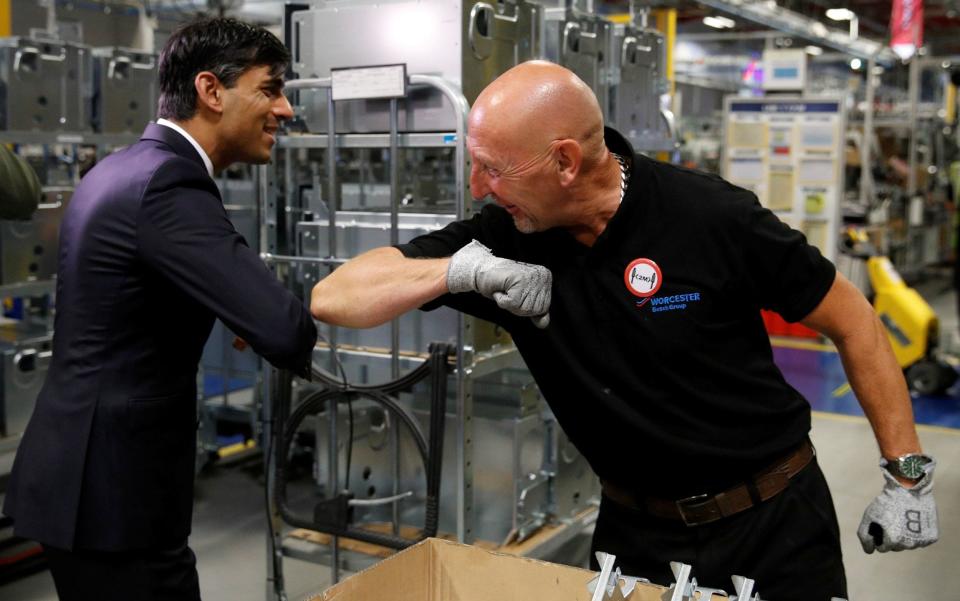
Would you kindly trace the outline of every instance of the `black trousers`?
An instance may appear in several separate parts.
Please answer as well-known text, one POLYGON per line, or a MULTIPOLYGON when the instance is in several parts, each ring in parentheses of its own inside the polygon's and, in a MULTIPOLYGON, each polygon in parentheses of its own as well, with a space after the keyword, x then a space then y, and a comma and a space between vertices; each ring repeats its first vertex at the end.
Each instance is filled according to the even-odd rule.
POLYGON ((731 575, 741 575, 756 580, 755 592, 772 601, 828 601, 833 597, 847 598, 838 525, 829 489, 815 458, 806 468, 792 479, 784 491, 760 505, 712 523, 689 527, 682 522, 654 517, 644 511, 622 506, 603 496, 592 544, 591 568, 598 571, 595 551, 616 554, 616 564, 625 575, 647 578, 654 583, 668 586, 674 580, 668 563, 675 561, 689 564, 699 585, 734 592, 731 575))
POLYGON ((160 550, 113 552, 89 551, 67 551, 45 546, 45 551, 60 601, 201 601, 195 555, 186 542, 171 549, 160 550))

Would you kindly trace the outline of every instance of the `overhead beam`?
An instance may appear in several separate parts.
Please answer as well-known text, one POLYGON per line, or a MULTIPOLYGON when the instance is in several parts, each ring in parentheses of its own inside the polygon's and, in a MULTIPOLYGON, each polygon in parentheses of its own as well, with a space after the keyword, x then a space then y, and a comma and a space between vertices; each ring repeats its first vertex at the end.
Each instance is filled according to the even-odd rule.
POLYGON ((819 45, 833 48, 852 56, 867 60, 874 56, 879 64, 891 65, 899 60, 896 56, 884 43, 864 37, 852 38, 849 34, 827 28, 823 23, 771 3, 761 2, 747 2, 743 0, 696 0, 700 4, 745 20, 777 30, 787 34, 806 39, 819 45))

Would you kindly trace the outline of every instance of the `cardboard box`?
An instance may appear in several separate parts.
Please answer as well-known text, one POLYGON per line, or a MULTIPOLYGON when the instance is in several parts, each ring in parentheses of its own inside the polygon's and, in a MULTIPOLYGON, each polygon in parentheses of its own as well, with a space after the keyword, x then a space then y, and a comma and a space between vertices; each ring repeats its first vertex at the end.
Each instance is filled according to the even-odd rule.
MULTIPOLYGON (((386 559, 368 569, 351 576, 313 599, 317 601, 590 601, 592 597, 586 586, 597 573, 578 568, 488 551, 475 547, 433 538, 424 541, 386 559)), ((661 601, 666 587, 639 582, 626 601, 661 601)), ((713 601, 720 601, 723 597, 712 595, 713 601)))

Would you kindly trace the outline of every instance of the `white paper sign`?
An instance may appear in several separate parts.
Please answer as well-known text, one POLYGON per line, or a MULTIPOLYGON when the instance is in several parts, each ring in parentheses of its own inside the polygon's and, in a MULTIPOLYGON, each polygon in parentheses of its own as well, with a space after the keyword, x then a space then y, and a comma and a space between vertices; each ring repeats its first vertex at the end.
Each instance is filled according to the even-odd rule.
POLYGON ((394 98, 406 96, 406 64, 381 66, 335 69, 331 69, 332 96, 334 101, 357 99, 386 98, 394 98))

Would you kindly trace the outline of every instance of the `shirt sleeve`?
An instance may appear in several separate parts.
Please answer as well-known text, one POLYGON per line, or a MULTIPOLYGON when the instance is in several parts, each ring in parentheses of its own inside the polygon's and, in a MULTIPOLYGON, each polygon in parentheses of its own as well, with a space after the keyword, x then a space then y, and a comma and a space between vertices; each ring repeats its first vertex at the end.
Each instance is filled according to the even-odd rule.
POLYGON ((138 235, 142 260, 216 315, 234 332, 249 343, 262 356, 277 367, 290 369, 302 377, 307 377, 317 334, 315 326, 303 302, 284 287, 233 227, 218 197, 212 180, 194 164, 182 164, 176 159, 161 166, 153 176, 142 200, 138 225, 138 235))
POLYGON ((833 283, 836 273, 835 266, 821 254, 817 248, 809 244, 802 233, 787 226, 774 213, 760 205, 755 196, 751 195, 745 222, 744 247, 747 270, 762 308, 777 311, 788 323, 802 320, 821 302, 833 283))

